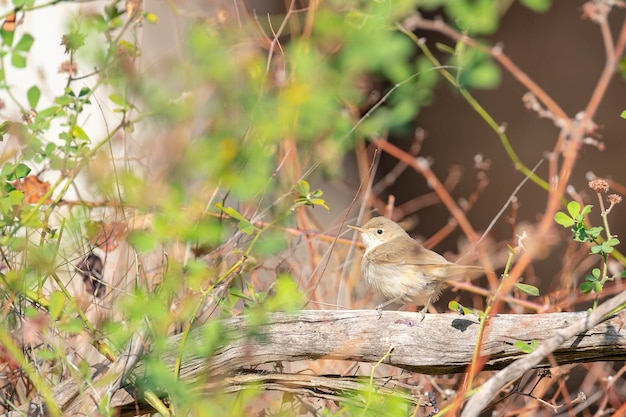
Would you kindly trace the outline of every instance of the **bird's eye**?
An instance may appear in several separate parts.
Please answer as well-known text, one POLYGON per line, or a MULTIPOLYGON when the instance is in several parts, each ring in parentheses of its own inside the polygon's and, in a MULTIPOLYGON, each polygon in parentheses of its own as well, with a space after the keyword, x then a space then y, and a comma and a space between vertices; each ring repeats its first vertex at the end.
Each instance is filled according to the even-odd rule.
POLYGON ((384 230, 382 229, 377 229, 376 232, 378 235, 382 235, 384 232, 384 230))

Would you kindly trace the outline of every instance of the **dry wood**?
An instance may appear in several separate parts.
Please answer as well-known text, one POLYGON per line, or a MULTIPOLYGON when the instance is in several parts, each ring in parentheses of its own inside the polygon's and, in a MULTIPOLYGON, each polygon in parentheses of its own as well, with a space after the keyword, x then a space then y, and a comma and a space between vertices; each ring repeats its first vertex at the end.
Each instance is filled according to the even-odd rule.
MULTIPOLYGON (((266 388, 305 393, 332 398, 338 391, 359 387, 368 382, 351 378, 339 378, 335 375, 293 375, 250 371, 263 364, 304 360, 327 359, 358 361, 376 363, 390 352, 383 362, 412 372, 434 375, 463 372, 470 363, 479 325, 479 317, 450 314, 429 314, 420 322, 418 313, 385 311, 380 318, 376 310, 346 311, 306 311, 268 314, 262 324, 253 324, 248 316, 221 321, 221 333, 224 337, 224 344, 211 353, 207 351, 203 327, 193 329, 187 342, 180 373, 181 380, 191 382, 200 379, 205 382, 204 389, 222 389, 234 391, 244 388, 253 382, 266 388)), ((525 355, 512 345, 517 341, 546 340, 586 316, 586 312, 520 315, 499 315, 492 318, 481 352, 489 357, 484 368, 491 370, 500 369, 525 355)), ((626 324, 617 315, 563 342, 550 356, 555 364, 626 360, 626 324)), ((146 410, 145 404, 139 404, 134 400, 133 387, 128 386, 113 393, 111 403, 127 412, 146 410)), ((167 349, 159 358, 172 369, 179 350, 181 334, 170 338, 167 349)), ((76 384, 70 380, 54 389, 60 404, 67 404, 67 400, 61 401, 64 392, 76 391, 76 384)), ((140 361, 132 374, 139 379, 146 374, 145 364, 140 361)), ((84 396, 79 396, 67 406, 73 410, 80 408, 84 396)), ((548 366, 548 360, 544 359, 537 366, 548 366)), ((394 388, 385 378, 386 387, 394 388)), ((417 395, 412 402, 421 401, 417 395)))

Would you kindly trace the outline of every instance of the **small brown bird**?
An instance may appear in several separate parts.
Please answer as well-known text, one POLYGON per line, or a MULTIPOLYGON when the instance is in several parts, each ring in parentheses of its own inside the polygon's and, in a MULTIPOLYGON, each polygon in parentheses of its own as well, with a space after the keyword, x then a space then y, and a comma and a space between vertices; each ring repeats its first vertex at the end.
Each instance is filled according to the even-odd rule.
POLYGON ((362 259, 361 270, 362 275, 369 284, 386 297, 388 301, 376 307, 380 311, 386 306, 395 302, 409 303, 425 306, 420 312, 423 319, 430 302, 436 301, 449 280, 459 280, 470 274, 475 275, 484 271, 482 267, 459 265, 449 261, 439 254, 426 248, 420 243, 412 238, 396 223, 384 217, 375 217, 361 227, 353 226, 348 227, 360 232, 365 248, 365 252, 362 259))

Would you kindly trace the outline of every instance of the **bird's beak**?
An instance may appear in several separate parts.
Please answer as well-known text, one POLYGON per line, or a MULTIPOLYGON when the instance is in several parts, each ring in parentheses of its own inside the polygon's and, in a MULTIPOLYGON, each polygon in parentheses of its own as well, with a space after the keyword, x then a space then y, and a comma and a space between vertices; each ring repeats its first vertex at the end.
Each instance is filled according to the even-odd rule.
POLYGON ((347 225, 347 227, 359 232, 364 233, 368 232, 366 230, 356 226, 351 225, 347 225))

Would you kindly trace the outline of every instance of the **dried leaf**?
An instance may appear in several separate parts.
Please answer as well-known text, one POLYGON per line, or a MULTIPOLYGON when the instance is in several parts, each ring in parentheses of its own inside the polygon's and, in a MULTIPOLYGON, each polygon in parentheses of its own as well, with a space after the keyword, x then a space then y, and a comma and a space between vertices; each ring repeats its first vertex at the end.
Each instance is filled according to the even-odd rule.
MULTIPOLYGON (((37 176, 30 175, 14 182, 12 185, 18 190, 22 191, 24 195, 24 202, 27 204, 34 204, 39 203, 44 196, 50 189, 50 183, 41 181, 37 176)), ((42 204, 51 204, 52 200, 48 197, 42 204)))

